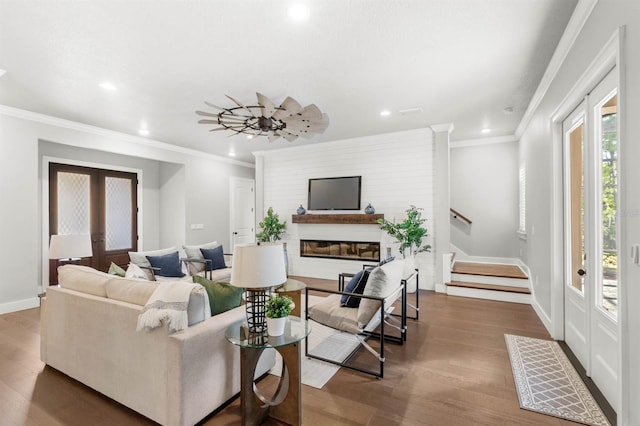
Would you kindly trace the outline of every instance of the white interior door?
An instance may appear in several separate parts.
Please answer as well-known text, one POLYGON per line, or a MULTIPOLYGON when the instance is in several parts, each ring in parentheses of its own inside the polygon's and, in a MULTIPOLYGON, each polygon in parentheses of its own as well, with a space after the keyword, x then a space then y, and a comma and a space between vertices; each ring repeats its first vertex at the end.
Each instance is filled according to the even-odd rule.
POLYGON ((615 73, 611 71, 586 98, 584 102, 563 122, 565 175, 565 340, 594 382, 613 407, 619 407, 619 364, 620 346, 618 338, 618 239, 618 154, 619 150, 618 131, 618 105, 615 73))
POLYGON ((231 201, 230 222, 230 228, 231 232, 230 241, 233 249, 235 244, 252 243, 255 241, 255 198, 254 181, 250 179, 236 178, 231 178, 230 183, 230 197, 231 201))

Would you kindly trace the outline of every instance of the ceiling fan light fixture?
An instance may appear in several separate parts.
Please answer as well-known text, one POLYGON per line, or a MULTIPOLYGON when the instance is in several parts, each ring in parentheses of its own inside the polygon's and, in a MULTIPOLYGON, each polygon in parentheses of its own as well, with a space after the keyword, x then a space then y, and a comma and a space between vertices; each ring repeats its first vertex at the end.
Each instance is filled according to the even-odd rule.
POLYGON ((204 111, 196 111, 196 114, 207 118, 200 119, 198 123, 220 126, 210 130, 211 132, 228 130, 236 134, 245 133, 249 140, 256 136, 268 136, 269 143, 281 137, 291 142, 301 136, 308 139, 316 134, 323 133, 329 125, 329 120, 327 115, 321 112, 319 108, 313 104, 308 105, 304 108, 294 99, 288 96, 277 108, 273 102, 260 93, 256 93, 258 101, 257 105, 246 105, 228 95, 226 96, 237 105, 229 108, 219 107, 206 101, 205 104, 220 111, 216 113, 204 111))
POLYGON ((380 112, 380 116, 385 117, 389 116, 391 115, 391 111, 387 110, 383 110, 380 112))
POLYGON ((101 82, 99 85, 99 87, 107 91, 116 91, 117 89, 115 85, 113 83, 105 81, 106 82, 101 82))
POLYGON ((310 14, 310 10, 306 5, 297 3, 299 4, 294 4, 288 8, 288 13, 289 16, 292 20, 300 22, 305 21, 309 18, 310 14))

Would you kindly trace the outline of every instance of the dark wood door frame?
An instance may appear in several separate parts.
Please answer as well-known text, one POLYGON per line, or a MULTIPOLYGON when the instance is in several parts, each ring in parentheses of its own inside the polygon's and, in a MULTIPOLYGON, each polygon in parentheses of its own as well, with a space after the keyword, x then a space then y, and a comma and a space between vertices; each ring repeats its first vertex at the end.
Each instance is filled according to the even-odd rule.
MULTIPOLYGON (((90 230, 93 254, 91 258, 82 259, 79 263, 106 272, 112 262, 124 267, 129 262, 128 251, 137 251, 138 234, 137 229, 137 215, 138 211, 137 202, 137 174, 135 173, 56 163, 49 163, 49 236, 58 233, 58 199, 57 195, 58 181, 57 176, 58 172, 66 172, 90 175, 90 230), (105 245, 106 207, 105 180, 109 177, 129 179, 132 185, 131 196, 132 213, 131 220, 131 247, 107 251, 105 245)), ((58 261, 52 260, 50 262, 49 285, 57 284, 57 269, 58 261)))

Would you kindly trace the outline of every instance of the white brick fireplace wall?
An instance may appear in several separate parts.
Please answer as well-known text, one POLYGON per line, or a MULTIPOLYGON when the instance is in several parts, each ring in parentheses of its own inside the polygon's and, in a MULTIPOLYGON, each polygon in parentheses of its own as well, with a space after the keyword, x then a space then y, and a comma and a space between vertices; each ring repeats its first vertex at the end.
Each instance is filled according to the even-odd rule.
MULTIPOLYGON (((292 148, 255 153, 263 158, 263 182, 264 212, 258 212, 257 217, 263 217, 269 206, 287 222, 287 240, 290 274, 322 278, 337 279, 339 272, 354 272, 362 268, 362 262, 336 259, 304 258, 299 257, 300 239, 367 241, 380 241, 382 256, 390 245, 397 256, 397 246, 376 225, 348 224, 292 224, 292 217, 299 205, 307 206, 308 178, 315 178, 362 175, 362 211, 369 202, 388 219, 404 219, 405 211, 411 204, 424 208, 423 217, 427 218, 426 226, 432 234, 434 228, 433 217, 433 135, 430 129, 419 129, 410 131, 399 132, 304 146, 304 141, 295 141, 292 148)), ((419 255, 417 261, 421 276, 421 288, 433 289, 435 265, 433 253, 419 255)), ((433 244, 433 238, 430 234, 428 243, 433 244)), ((323 214, 328 212, 316 211, 311 213, 323 214)))

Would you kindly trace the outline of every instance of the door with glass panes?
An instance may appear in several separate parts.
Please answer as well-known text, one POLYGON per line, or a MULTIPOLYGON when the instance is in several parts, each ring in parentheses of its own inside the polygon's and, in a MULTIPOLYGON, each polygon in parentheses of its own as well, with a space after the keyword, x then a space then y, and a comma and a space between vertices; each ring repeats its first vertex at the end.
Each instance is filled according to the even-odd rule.
MULTIPOLYGON (((125 268, 129 260, 128 251, 137 251, 137 175, 133 173, 54 163, 50 163, 49 170, 49 233, 64 235, 91 235, 93 257, 82 259, 80 263, 106 272, 112 262, 125 268)), ((50 261, 50 285, 57 284, 57 261, 50 261)))
POLYGON ((618 188, 618 157, 620 142, 618 138, 618 97, 615 71, 611 71, 586 97, 584 101, 563 123, 564 145, 565 183, 565 340, 591 378, 613 407, 619 406, 619 361, 620 345, 618 339, 618 309, 620 295, 618 291, 618 188))

